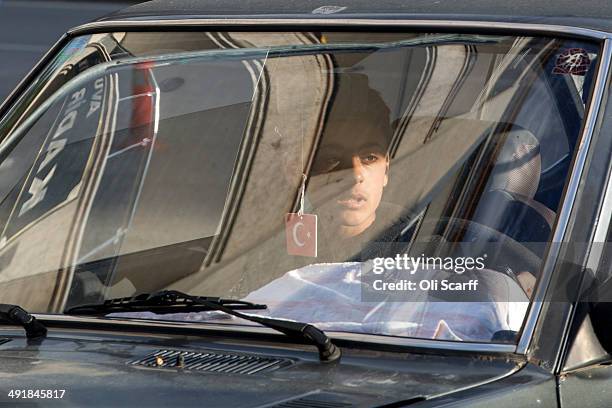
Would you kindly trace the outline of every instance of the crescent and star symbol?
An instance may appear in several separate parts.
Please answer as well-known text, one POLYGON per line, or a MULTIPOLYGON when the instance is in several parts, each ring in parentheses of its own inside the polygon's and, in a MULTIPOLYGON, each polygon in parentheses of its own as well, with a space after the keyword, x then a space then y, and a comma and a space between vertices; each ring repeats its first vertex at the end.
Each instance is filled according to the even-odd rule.
MULTIPOLYGON (((298 230, 300 227, 304 227, 304 224, 301 222, 299 222, 294 225, 293 230, 293 239, 296 245, 302 248, 305 244, 305 242, 299 240, 298 237, 298 230)), ((311 239, 311 234, 309 230, 306 234, 307 239, 311 239)))
POLYGON ((285 231, 286 241, 288 254, 292 255, 317 257, 317 216, 313 214, 307 214, 287 213, 285 219, 286 226, 285 231))

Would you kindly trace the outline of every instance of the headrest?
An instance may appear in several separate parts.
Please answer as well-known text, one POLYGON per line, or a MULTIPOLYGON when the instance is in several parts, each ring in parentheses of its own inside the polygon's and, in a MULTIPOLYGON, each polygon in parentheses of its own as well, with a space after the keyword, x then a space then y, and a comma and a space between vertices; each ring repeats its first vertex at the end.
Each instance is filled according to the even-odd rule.
POLYGON ((496 190, 503 190, 532 199, 537 191, 540 179, 541 171, 541 160, 539 143, 536 137, 530 132, 521 128, 520 130, 512 130, 501 135, 505 140, 497 155, 490 179, 487 191, 496 190))

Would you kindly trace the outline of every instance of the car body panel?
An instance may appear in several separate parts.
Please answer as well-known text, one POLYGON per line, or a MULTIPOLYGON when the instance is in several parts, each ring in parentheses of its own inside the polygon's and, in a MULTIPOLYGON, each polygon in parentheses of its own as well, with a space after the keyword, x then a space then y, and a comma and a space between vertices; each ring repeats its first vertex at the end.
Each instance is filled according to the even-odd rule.
MULTIPOLYGON (((444 356, 345 349, 340 364, 322 365, 311 350, 284 346, 270 347, 264 343, 225 339, 198 338, 186 335, 99 333, 76 330, 51 330, 44 340, 27 342, 18 332, 1 330, 0 338, 11 340, 0 345, 0 389, 18 388, 26 384, 31 389, 66 389, 68 394, 64 402, 80 406, 96 401, 105 406, 113 405, 164 406, 173 404, 184 406, 198 405, 205 401, 214 401, 214 406, 261 406, 295 398, 310 393, 322 392, 334 394, 355 406, 378 406, 402 400, 427 399, 497 380, 519 370, 524 364, 519 360, 465 356, 444 356), (160 349, 204 352, 209 351, 289 358, 294 364, 268 373, 246 375, 151 367, 136 367, 128 364, 160 349)), ((523 381, 535 380, 528 375, 518 377, 523 381)), ((1 395, 0 400, 6 401, 6 395, 1 395)))
POLYGON ((557 2, 547 1, 521 1, 517 3, 492 2, 469 0, 459 4, 442 2, 434 5, 426 0, 412 1, 408 3, 400 0, 386 0, 374 3, 361 0, 328 3, 322 0, 293 2, 279 0, 242 3, 223 3, 211 1, 181 0, 170 3, 162 0, 155 0, 133 6, 101 18, 97 21, 140 20, 162 19, 219 18, 238 19, 242 17, 253 19, 278 18, 315 18, 348 19, 371 18, 391 21, 400 19, 414 20, 490 21, 556 25, 564 25, 596 30, 609 31, 611 27, 609 18, 612 14, 612 8, 608 2, 601 1, 580 5, 570 1, 557 2))

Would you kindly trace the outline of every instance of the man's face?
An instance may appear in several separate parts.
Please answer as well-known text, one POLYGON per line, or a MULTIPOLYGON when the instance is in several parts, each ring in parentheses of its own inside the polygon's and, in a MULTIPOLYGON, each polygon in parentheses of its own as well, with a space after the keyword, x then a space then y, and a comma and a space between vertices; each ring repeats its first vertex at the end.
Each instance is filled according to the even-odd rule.
POLYGON ((369 227, 375 219, 377 209, 381 201, 383 190, 388 180, 388 158, 384 139, 378 131, 367 126, 357 127, 353 123, 351 127, 354 131, 347 135, 346 129, 335 129, 331 125, 325 133, 332 136, 323 139, 315 160, 308 189, 308 196, 322 218, 322 222, 340 228, 345 236, 353 236, 359 234, 369 227), (338 131, 344 137, 335 137, 334 131, 338 131))

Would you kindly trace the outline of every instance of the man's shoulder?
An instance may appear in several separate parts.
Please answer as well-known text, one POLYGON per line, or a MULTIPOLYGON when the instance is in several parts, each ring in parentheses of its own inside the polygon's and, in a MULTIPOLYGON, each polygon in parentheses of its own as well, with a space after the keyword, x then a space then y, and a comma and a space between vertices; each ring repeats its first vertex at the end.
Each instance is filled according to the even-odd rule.
POLYGON ((398 205, 382 201, 376 215, 376 220, 368 235, 364 246, 361 251, 353 260, 361 261, 378 257, 393 256, 397 253, 401 253, 405 245, 411 240, 411 219, 406 209, 398 205))
POLYGON ((394 203, 383 201, 379 205, 376 213, 379 220, 379 216, 382 222, 391 223, 395 223, 400 220, 409 218, 406 208, 394 203))

